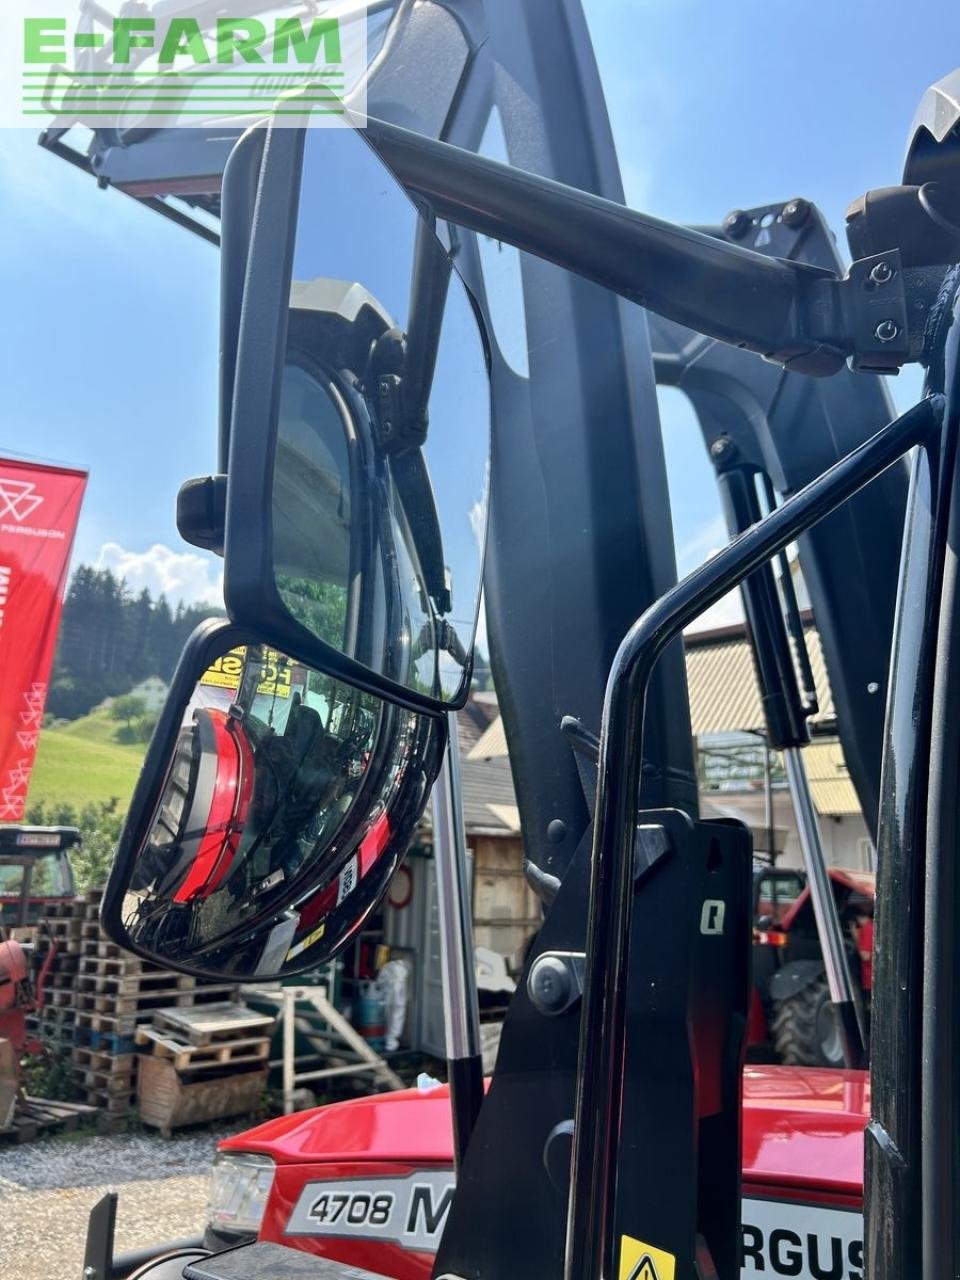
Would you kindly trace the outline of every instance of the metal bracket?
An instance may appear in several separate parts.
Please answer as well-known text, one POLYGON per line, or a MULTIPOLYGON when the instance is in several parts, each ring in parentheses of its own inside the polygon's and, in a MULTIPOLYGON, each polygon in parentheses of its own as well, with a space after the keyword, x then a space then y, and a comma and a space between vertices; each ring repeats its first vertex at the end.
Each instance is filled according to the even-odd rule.
POLYGON ((907 301, 903 281, 900 250, 893 250, 854 261, 838 290, 846 328, 852 343, 851 367, 859 371, 896 372, 910 357, 911 346, 908 325, 907 301))

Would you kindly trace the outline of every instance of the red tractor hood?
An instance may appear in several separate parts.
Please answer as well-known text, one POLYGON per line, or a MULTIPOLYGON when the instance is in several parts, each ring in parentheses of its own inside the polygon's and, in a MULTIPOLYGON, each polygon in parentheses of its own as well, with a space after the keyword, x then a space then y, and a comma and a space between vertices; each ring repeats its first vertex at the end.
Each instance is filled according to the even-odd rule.
MULTIPOLYGON (((744 1069, 743 1182, 758 1192, 767 1187, 791 1198, 860 1203, 863 1182, 863 1130, 869 1115, 869 1083, 865 1072, 774 1066, 744 1069)), ((275 1119, 220 1143, 220 1150, 263 1152, 281 1165, 330 1163, 387 1162, 411 1166, 452 1164, 452 1133, 447 1087, 441 1086, 427 1091, 409 1090, 350 1100, 275 1119)))

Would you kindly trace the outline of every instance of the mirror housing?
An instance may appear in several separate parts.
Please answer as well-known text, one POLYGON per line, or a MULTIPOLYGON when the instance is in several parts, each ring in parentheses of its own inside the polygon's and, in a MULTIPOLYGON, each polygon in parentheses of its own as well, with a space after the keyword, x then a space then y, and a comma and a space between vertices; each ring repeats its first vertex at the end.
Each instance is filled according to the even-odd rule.
POLYGON ((455 270, 456 231, 446 248, 357 129, 302 130, 268 129, 247 260, 232 398, 225 529, 225 598, 229 615, 290 655, 412 708, 439 710, 462 705, 468 695, 482 570, 490 423, 489 355, 477 308, 455 270), (290 411, 292 365, 321 384, 340 410, 350 460, 315 406, 311 415, 290 411), (278 489, 282 457, 292 446, 313 454, 305 466, 287 472, 302 479, 299 515, 289 487, 278 489))

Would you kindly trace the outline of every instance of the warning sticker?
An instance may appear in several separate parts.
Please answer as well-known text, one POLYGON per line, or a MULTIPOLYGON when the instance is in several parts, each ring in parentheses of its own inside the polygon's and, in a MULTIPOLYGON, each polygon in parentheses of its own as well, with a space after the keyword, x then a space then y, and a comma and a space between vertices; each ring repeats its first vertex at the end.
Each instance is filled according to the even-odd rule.
POLYGON ((624 1234, 621 1238, 621 1247, 619 1273, 619 1280, 674 1280, 676 1256, 654 1246, 624 1234))
POLYGON ((290 948, 286 956, 288 962, 311 947, 323 937, 326 925, 322 923, 302 940, 290 948))

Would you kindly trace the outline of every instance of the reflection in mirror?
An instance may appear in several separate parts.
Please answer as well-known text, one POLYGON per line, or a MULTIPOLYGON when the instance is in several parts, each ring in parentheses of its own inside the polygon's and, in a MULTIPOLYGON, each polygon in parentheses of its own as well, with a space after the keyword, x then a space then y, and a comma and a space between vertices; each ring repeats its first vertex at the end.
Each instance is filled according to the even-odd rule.
POLYGON ((329 381, 298 363, 288 362, 284 370, 273 487, 273 557, 278 592, 290 612, 316 635, 342 651, 346 646, 350 591, 351 509, 350 418, 341 396, 329 381))
POLYGON ((347 130, 306 130, 293 259, 287 345, 281 392, 272 490, 274 578, 283 606, 311 634, 398 683, 438 699, 452 700, 462 692, 476 625, 486 515, 490 401, 487 355, 473 304, 447 250, 358 132, 347 130))
POLYGON ((412 836, 438 767, 442 736, 437 718, 409 712, 311 669, 265 646, 250 643, 223 649, 201 674, 185 708, 167 768, 160 772, 147 832, 124 868, 120 917, 128 942, 161 962, 212 975, 266 979, 306 970, 329 959, 353 935, 381 897, 412 836))

